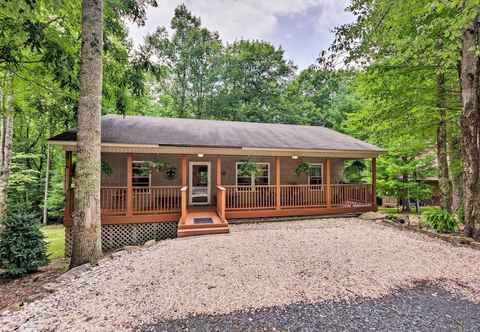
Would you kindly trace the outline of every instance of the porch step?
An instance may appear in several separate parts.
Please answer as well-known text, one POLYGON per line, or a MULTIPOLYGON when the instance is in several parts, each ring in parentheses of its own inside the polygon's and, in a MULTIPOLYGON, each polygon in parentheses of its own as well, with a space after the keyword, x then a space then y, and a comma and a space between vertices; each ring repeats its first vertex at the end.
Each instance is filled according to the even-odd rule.
POLYGON ((228 222, 222 221, 215 211, 188 211, 186 218, 183 222, 179 223, 177 231, 177 237, 183 237, 199 235, 229 233, 229 229, 228 222), (211 219, 212 223, 208 224, 203 224, 195 223, 195 219, 200 219, 207 218, 211 219))
POLYGON ((227 227, 228 229, 228 224, 226 223, 214 223, 212 224, 179 224, 178 229, 181 230, 199 229, 210 228, 218 228, 227 227))
MULTIPOLYGON (((193 228, 187 229, 183 228, 183 229, 179 228, 177 232, 177 237, 184 237, 200 235, 215 234, 220 234, 229 233, 229 229, 228 225, 224 224, 220 225, 222 226, 216 227, 211 227, 214 225, 210 225, 206 227, 203 225, 201 225, 205 227, 199 228, 193 228)), ((194 225, 197 226, 199 225, 194 225)))

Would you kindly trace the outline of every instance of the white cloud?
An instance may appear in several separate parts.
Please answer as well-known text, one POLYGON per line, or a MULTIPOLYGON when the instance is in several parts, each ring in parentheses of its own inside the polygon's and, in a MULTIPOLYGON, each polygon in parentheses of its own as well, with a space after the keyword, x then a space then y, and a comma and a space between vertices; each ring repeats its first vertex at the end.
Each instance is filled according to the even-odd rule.
MULTIPOLYGON (((148 8, 147 13, 147 21, 145 27, 130 26, 130 34, 136 43, 140 43, 145 35, 154 31, 159 26, 164 26, 170 29, 170 21, 174 13, 174 9, 183 2, 195 16, 200 17, 204 26, 211 30, 219 32, 222 40, 229 42, 240 39, 261 39, 268 40, 278 46, 280 43, 295 62, 297 53, 306 51, 289 49, 288 41, 297 38, 311 39, 311 36, 297 36, 294 31, 301 29, 305 31, 310 29, 311 33, 319 34, 317 40, 321 41, 332 40, 324 37, 334 26, 345 22, 349 15, 343 12, 346 0, 184 0, 160 0, 158 8, 148 8), (294 22, 289 26, 280 26, 281 18, 288 18, 288 22, 294 22), (313 20, 304 21, 305 17, 314 18, 313 20), (305 27, 306 23, 312 26, 305 27)), ((317 55, 319 50, 329 45, 315 45, 317 55)), ((306 52, 313 62, 312 50, 306 52)))

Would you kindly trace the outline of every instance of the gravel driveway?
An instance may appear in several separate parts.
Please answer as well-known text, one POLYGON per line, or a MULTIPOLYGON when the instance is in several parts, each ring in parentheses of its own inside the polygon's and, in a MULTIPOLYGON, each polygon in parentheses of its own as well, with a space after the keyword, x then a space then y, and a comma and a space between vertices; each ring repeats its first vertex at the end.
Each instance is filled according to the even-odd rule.
MULTIPOLYGON (((163 241, 150 248, 130 253, 125 252, 103 260, 100 266, 90 269, 79 276, 65 280, 55 293, 28 305, 21 311, 0 317, 0 330, 95 330, 156 329, 169 322, 180 322, 183 318, 218 316, 259 310, 276 310, 300 304, 308 308, 328 303, 332 306, 352 305, 352 310, 359 301, 373 304, 388 300, 391 295, 415 290, 420 283, 449 296, 461 307, 466 304, 476 306, 480 299, 480 252, 469 248, 455 247, 442 241, 357 219, 319 219, 300 221, 231 226, 232 234, 179 239, 163 241)), ((358 315, 366 315, 370 311, 360 310, 358 315)), ((373 310, 372 322, 377 319, 373 310)), ((329 310, 323 312, 328 317, 329 310)))

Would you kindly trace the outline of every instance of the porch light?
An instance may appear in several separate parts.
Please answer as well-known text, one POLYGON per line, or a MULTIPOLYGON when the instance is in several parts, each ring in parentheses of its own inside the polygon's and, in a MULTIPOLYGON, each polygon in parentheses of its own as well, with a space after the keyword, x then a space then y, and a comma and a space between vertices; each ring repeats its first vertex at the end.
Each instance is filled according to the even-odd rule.
POLYGON ((202 153, 200 153, 196 155, 200 158, 203 158, 204 156, 204 154, 202 153))
POLYGON ((293 155, 291 158, 294 160, 297 160, 298 158, 298 156, 297 155, 293 155))

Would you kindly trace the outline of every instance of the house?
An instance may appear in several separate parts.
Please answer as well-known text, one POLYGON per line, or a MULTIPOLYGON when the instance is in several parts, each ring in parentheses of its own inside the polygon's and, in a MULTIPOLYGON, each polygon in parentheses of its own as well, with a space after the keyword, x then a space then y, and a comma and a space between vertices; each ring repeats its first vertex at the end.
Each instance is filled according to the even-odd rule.
MULTIPOLYGON (((102 120, 102 142, 101 215, 103 247, 107 249, 157 238, 222 233, 229 232, 229 219, 344 214, 376 210, 375 189, 376 158, 382 151, 377 147, 324 127, 291 125, 134 116, 104 116, 102 120), (351 159, 372 159, 372 184, 343 184, 343 161, 351 159)), ((50 138, 49 143, 63 147, 66 153, 65 178, 65 209, 64 220, 68 247, 74 199, 72 185, 76 144, 76 131, 69 131, 50 138)))

